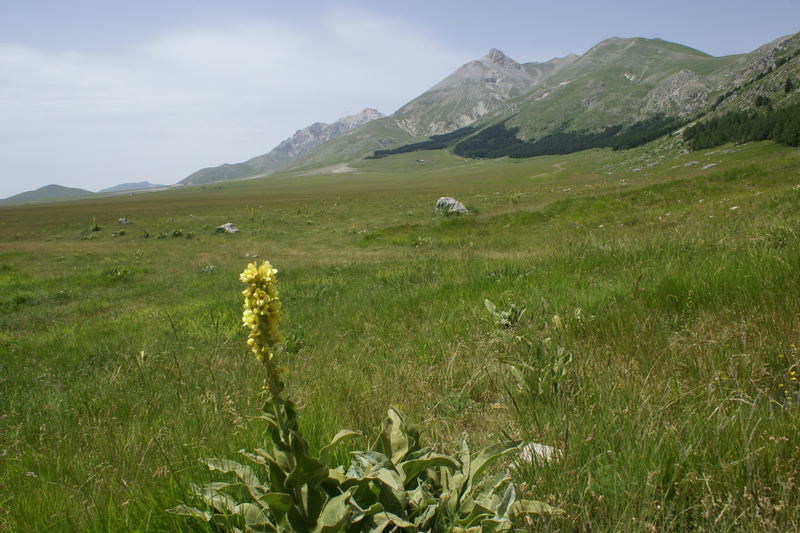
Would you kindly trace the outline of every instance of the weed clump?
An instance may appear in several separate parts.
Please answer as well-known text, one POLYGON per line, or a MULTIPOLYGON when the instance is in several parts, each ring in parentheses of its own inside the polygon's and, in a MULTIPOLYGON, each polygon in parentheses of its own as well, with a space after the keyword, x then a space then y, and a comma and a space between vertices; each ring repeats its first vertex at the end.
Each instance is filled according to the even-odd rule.
POLYGON ((266 261, 260 267, 251 262, 239 276, 245 285, 242 324, 249 329, 247 344, 264 369, 266 377, 264 415, 271 449, 241 452, 254 466, 231 460, 211 458, 200 460, 211 470, 235 476, 232 482, 213 481, 194 489, 195 495, 204 502, 204 509, 181 504, 169 511, 231 531, 362 532, 401 531, 437 532, 454 531, 513 531, 528 515, 561 514, 561 510, 539 501, 517 499, 515 488, 508 473, 490 475, 490 466, 506 454, 520 448, 520 442, 501 442, 473 454, 464 440, 458 453, 445 456, 421 445, 419 433, 396 409, 391 408, 370 451, 352 451, 350 465, 329 465, 332 448, 359 433, 342 429, 316 455, 312 453, 300 430, 295 404, 285 395, 284 370, 278 366, 273 348, 284 339, 277 328, 281 306, 276 284, 277 271, 266 261))

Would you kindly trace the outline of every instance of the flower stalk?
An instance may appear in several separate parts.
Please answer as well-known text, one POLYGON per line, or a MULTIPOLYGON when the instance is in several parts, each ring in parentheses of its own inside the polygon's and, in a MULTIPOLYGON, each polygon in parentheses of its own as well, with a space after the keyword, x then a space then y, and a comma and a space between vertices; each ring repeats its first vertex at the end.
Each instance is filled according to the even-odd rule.
POLYGON ((248 264, 240 275, 240 280, 248 286, 242 291, 244 297, 242 319, 242 324, 250 330, 247 340, 247 344, 256 358, 262 363, 266 371, 266 386, 276 425, 283 440, 288 439, 290 428, 284 414, 283 406, 286 401, 280 396, 284 389, 284 385, 274 359, 273 347, 284 339, 277 328, 280 316, 281 304, 277 287, 277 270, 267 260, 258 266, 254 263, 248 264))

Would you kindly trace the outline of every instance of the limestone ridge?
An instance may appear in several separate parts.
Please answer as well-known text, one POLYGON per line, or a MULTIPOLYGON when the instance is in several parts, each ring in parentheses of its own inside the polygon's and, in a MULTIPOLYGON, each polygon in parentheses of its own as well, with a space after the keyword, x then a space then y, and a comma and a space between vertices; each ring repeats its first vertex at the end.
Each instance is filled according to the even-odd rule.
POLYGON ((251 177, 271 173, 316 147, 350 131, 368 122, 385 116, 373 108, 366 108, 358 113, 339 119, 331 124, 318 122, 297 131, 268 153, 250 159, 242 163, 228 164, 202 169, 192 174, 178 183, 186 185, 193 185, 251 177))
POLYGON ((273 151, 285 154, 291 158, 298 157, 317 145, 324 143, 365 123, 385 116, 375 109, 367 108, 356 114, 342 118, 331 124, 317 122, 303 129, 296 131, 293 136, 280 143, 273 151))
POLYGON ((398 110, 392 117, 399 127, 414 137, 421 137, 449 132, 471 124, 485 115, 507 108, 509 100, 528 92, 555 72, 574 61, 576 56, 554 59, 545 63, 533 63, 521 64, 508 57, 500 50, 493 48, 479 60, 468 62, 427 91, 398 110))

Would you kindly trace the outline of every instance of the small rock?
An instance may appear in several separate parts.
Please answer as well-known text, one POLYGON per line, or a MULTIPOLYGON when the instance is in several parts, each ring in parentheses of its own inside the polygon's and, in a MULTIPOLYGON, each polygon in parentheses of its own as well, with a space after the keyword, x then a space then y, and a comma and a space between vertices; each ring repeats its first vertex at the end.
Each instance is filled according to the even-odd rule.
POLYGON ((128 224, 129 222, 129 220, 125 217, 121 217, 118 219, 118 223, 121 224, 128 224))
POLYGON ((701 169, 701 170, 705 170, 717 166, 717 163, 711 163, 704 165, 701 169))
POLYGON ((215 228, 215 231, 219 233, 236 233, 240 230, 232 223, 229 222, 215 228))
POLYGON ((558 460, 563 456, 563 452, 556 448, 543 444, 533 442, 529 442, 521 447, 517 458, 520 463, 533 463, 534 461, 547 462, 558 460))
POLYGON ((461 215, 466 215, 470 212, 462 203, 451 197, 442 197, 437 200, 435 207, 435 211, 438 213, 442 213, 446 215, 456 214, 461 215))

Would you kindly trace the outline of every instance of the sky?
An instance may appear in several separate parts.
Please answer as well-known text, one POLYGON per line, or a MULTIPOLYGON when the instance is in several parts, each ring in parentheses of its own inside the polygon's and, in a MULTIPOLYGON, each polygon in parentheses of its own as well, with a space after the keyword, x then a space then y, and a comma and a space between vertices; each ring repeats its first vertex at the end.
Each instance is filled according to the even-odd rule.
POLYGON ((778 37, 800 31, 800 0, 699 0, 548 1, 341 0, 336 2, 249 0, 0 0, 0 199, 52 183, 94 191, 129 181, 174 184, 200 168, 238 162, 266 153, 297 130, 316 122, 332 122, 369 106, 389 115, 464 64, 496 47, 518 62, 542 61, 572 53, 580 54, 608 37, 656 37, 690 46, 716 56, 748 52, 778 37))

